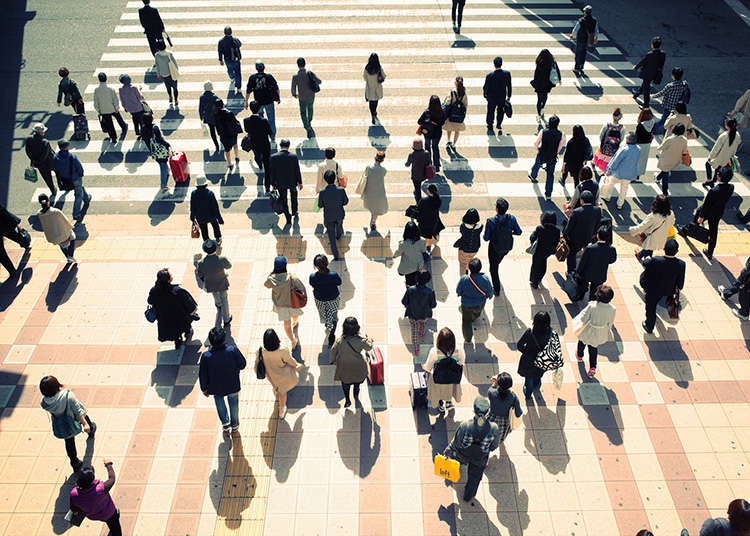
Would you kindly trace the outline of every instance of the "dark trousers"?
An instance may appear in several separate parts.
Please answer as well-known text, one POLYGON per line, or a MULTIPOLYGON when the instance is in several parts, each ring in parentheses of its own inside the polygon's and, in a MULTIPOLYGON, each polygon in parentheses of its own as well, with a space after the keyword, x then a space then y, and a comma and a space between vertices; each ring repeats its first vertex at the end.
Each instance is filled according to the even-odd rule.
POLYGON ((546 273, 547 267, 547 256, 535 253, 532 257, 532 262, 530 272, 529 280, 531 284, 538 285, 546 273))
POLYGON ((647 291, 644 297, 645 303, 645 312, 646 316, 645 321, 647 330, 651 332, 654 328, 656 320, 656 308, 658 303, 662 297, 661 295, 657 295, 649 294, 647 291))
POLYGON ((113 118, 113 114, 100 114, 100 124, 102 131, 108 135, 111 140, 115 141, 117 140, 117 136, 114 125, 113 118))
POLYGON ((141 129, 143 124, 144 110, 143 111, 131 113, 131 118, 133 122, 135 134, 138 136, 141 134, 141 129))
POLYGON ((584 354, 585 347, 588 346, 589 354, 589 358, 590 368, 596 368, 597 364, 598 352, 598 348, 590 345, 586 345, 586 344, 578 340, 577 347, 577 356, 583 356, 584 354))
POLYGON ((572 177, 574 182, 574 186, 577 187, 580 181, 579 176, 581 170, 583 166, 583 163, 581 163, 576 166, 572 166, 567 163, 564 163, 565 171, 561 174, 564 182, 569 173, 572 177))
POLYGON ((542 114, 542 111, 546 104, 548 97, 548 93, 539 92, 538 94, 537 92, 537 105, 536 103, 537 114, 540 115, 542 114))
MULTIPOLYGON (((709 236, 709 240, 706 248, 709 255, 713 255, 714 250, 716 246, 718 234, 718 228, 720 219, 709 219, 705 220, 708 224, 709 236)), ((693 222, 697 224, 697 219, 698 217, 696 213, 693 218, 693 222)))
POLYGON ((462 17, 463 11, 465 4, 465 0, 452 0, 452 4, 451 15, 453 24, 460 27, 462 23, 462 17))
POLYGON ((524 383, 523 391, 525 398, 530 399, 534 391, 538 391, 541 387, 541 376, 526 376, 524 383))
POLYGON ((496 128, 501 129, 505 114, 504 107, 505 99, 501 99, 493 97, 487 97, 487 103, 486 124, 488 128, 492 127, 495 120, 495 115, 497 115, 496 128))
POLYGON ((740 307, 740 314, 747 317, 750 313, 750 288, 743 288, 738 291, 738 299, 740 307))
POLYGON ((587 44, 585 40, 577 40, 575 50, 575 69, 579 70, 583 70, 584 64, 586 59, 587 49, 587 44))
POLYGON ((416 179, 412 179, 413 184, 414 188, 413 192, 414 198, 417 203, 419 202, 422 196, 422 192, 421 185, 423 181, 421 180, 416 179))
POLYGON ((120 514, 119 510, 116 510, 115 514, 105 521, 106 524, 110 532, 109 533, 110 536, 122 536, 122 530, 120 522, 120 514))
POLYGON ((486 462, 482 465, 469 462, 467 465, 467 481, 464 488, 463 497, 463 501, 469 501, 475 497, 485 469, 486 467, 486 462))
POLYGON ((289 206, 287 199, 287 194, 291 199, 291 216, 297 215, 298 209, 298 190, 295 188, 288 188, 282 187, 278 189, 279 193, 279 199, 281 203, 283 203, 285 209, 284 214, 288 219, 290 217, 289 206))
POLYGON ((112 115, 122 130, 126 130, 127 128, 127 124, 123 118, 120 112, 119 111, 112 114, 112 115))
POLYGON ((569 254, 566 260, 567 267, 567 271, 570 272, 576 271, 575 270, 577 262, 577 256, 578 252, 583 248, 580 247, 575 250, 573 244, 569 242, 570 250, 569 254))
POLYGON ((507 254, 509 251, 496 251, 491 246, 488 250, 489 265, 489 269, 493 286, 494 294, 499 296, 501 285, 499 275, 499 265, 507 254))
POLYGON ((15 275, 16 269, 6 251, 4 244, 4 237, 0 236, 0 263, 8 272, 10 276, 15 275))
MULTIPOLYGON (((75 440, 75 437, 76 436, 64 439, 66 452, 69 458, 72 467, 76 467, 80 461, 77 455, 77 452, 75 440)), ((85 415, 84 417, 89 426, 94 426, 89 416, 85 415)))
POLYGON ((157 51, 156 45, 158 41, 162 40, 162 33, 156 34, 151 34, 147 33, 146 36, 149 46, 150 50, 153 56, 157 51))
POLYGON ((440 156, 439 143, 441 139, 442 135, 442 129, 439 129, 436 137, 424 137, 425 145, 425 150, 429 154, 431 151, 432 163, 434 166, 436 171, 440 171, 440 162, 441 164, 440 156))
POLYGON ((556 158, 553 160, 545 162, 542 157, 541 152, 537 152, 534 164, 532 166, 530 173, 531 177, 536 180, 540 169, 543 164, 545 165, 546 176, 545 187, 545 197, 551 197, 554 181, 554 173, 556 162, 556 158))
POLYGON ((373 118, 377 117, 377 114, 378 100, 371 100, 367 102, 369 103, 368 104, 371 115, 373 118))
POLYGON ((660 171, 655 179, 661 181, 661 187, 663 195, 668 196, 669 194, 668 190, 670 173, 669 171, 660 171))
POLYGON ((473 337, 473 322, 481 316, 483 310, 483 306, 469 306, 461 305, 462 321, 462 332, 465 342, 471 342, 473 337))
POLYGON ((52 168, 49 166, 44 165, 40 166, 35 166, 39 173, 42 177, 45 183, 51 192, 51 196, 56 196, 58 190, 52 175, 52 168))
POLYGON ((360 387, 360 383, 348 384, 342 382, 342 388, 346 402, 350 402, 350 392, 353 385, 354 397, 355 400, 359 400, 360 387))
POLYGON ((336 241, 342 237, 343 233, 343 227, 341 221, 328 221, 324 222, 332 253, 335 259, 340 257, 336 241))
POLYGON ((653 80, 649 79, 643 79, 640 87, 634 95, 636 96, 641 95, 643 96, 643 106, 648 107, 650 102, 650 98, 651 84, 653 80))
POLYGON ((162 80, 167 90, 168 95, 170 104, 172 103, 173 97, 176 102, 178 99, 178 81, 170 76, 164 76, 162 80))
POLYGON ((270 177, 268 172, 268 168, 270 163, 270 146, 258 148, 254 147, 252 148, 256 165, 260 168, 264 170, 264 186, 266 190, 270 189, 270 177))
POLYGON ((711 182, 715 182, 717 177, 716 177, 718 170, 718 168, 714 171, 711 165, 708 161, 705 161, 705 166, 707 181, 711 182))
POLYGON ((199 222, 198 225, 200 229, 202 238, 205 241, 209 239, 208 231, 208 227, 209 223, 212 227, 214 234, 215 239, 218 240, 222 236, 219 223, 216 220, 209 222, 199 222))
POLYGON ((85 110, 84 103, 83 99, 79 99, 79 100, 71 103, 71 106, 75 114, 80 115, 85 113, 85 110))
POLYGON ((217 138, 217 133, 215 125, 211 124, 206 124, 209 130, 209 133, 215 146, 217 153, 220 149, 220 147, 219 142, 217 138))

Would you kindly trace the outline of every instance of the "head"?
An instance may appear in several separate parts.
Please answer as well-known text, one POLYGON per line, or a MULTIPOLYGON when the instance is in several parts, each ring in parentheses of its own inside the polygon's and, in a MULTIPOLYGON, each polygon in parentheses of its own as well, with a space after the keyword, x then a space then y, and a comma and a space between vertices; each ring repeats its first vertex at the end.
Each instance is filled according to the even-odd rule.
POLYGON ((222 328, 218 327, 214 327, 209 331, 208 338, 211 347, 216 348, 222 348, 226 346, 226 331, 222 328))
POLYGON ((264 72, 265 68, 265 66, 263 62, 259 60, 257 62, 256 60, 255 67, 257 72, 260 73, 264 72))
POLYGON ((435 197, 439 197, 439 195, 438 190, 436 185, 432 183, 428 185, 427 189, 427 193, 431 196, 435 197))
POLYGON ((279 255, 275 257, 273 265, 273 273, 285 273, 287 270, 287 258, 283 255, 279 255))
POLYGON ((323 177, 326 183, 330 185, 334 184, 334 183, 336 179, 336 172, 332 170, 328 170, 324 173, 323 177))
POLYGON ((204 92, 205 91, 212 92, 214 89, 212 82, 210 80, 206 80, 203 85, 204 92))
POLYGON ((166 46, 165 42, 160 40, 161 41, 157 41, 156 46, 157 51, 162 51, 166 50, 166 46))
POLYGON ((438 333, 436 339, 436 348, 445 355, 451 355, 454 353, 456 346, 456 339, 454 333, 447 327, 443 327, 438 333))
POLYGON ((45 134, 47 130, 46 126, 42 123, 36 123, 33 127, 32 132, 37 135, 43 135, 45 134))
POLYGON ((581 194, 580 198, 583 205, 584 204, 589 205, 593 203, 594 197, 594 196, 591 191, 587 190, 584 190, 581 194))
POLYGON ((509 204, 507 200, 504 198, 498 198, 496 201, 496 213, 500 215, 502 215, 506 214, 509 208, 509 204))
MULTIPOLYGON (((579 181, 584 182, 582 181, 592 180, 593 178, 593 172, 591 168, 587 166, 583 166, 579 172, 579 181)), ((592 199, 593 201, 593 196, 592 199)))
POLYGON ((473 275, 478 274, 481 272, 482 266, 481 260, 475 257, 468 263, 468 267, 469 273, 473 275))
POLYGON ((642 529, 638 531, 635 536, 654 536, 653 534, 650 530, 646 529, 642 529))
POLYGON ((376 163, 382 163, 385 159, 386 155, 385 151, 381 150, 377 150, 376 154, 374 159, 376 163))
POLYGON ((546 211, 540 216, 540 221, 542 225, 557 225, 557 220, 556 213, 552 211, 546 211))
POLYGON ((290 140, 288 139, 281 139, 279 143, 280 148, 284 150, 288 150, 290 147, 290 140))
POLYGON ((58 142, 58 146, 59 150, 64 151, 68 151, 70 146, 70 142, 66 140, 59 140, 58 142))
POLYGON ((232 29, 230 26, 226 26, 224 29, 224 35, 227 36, 231 36, 232 34, 232 29))
POLYGON ((674 110, 679 114, 687 114, 687 104, 681 101, 675 104, 675 106, 674 110))
POLYGON ((419 240, 420 236, 419 229, 417 223, 413 221, 408 221, 405 225, 403 233, 403 240, 415 241, 419 240))
POLYGON ((99 82, 105 82, 107 81, 107 77, 106 73, 102 72, 99 72, 97 76, 99 82))
POLYGON ((217 99, 214 104, 215 108, 218 110, 223 109, 224 107, 224 103, 222 99, 217 99))
POLYGON ((196 187, 198 187, 207 188, 208 182, 205 176, 198 176, 196 179, 196 187))
POLYGON ((412 149, 415 151, 419 151, 423 150, 424 145, 423 144, 423 139, 420 137, 415 137, 412 144, 412 149))
POLYGON ((735 118, 730 118, 725 121, 724 126, 728 133, 728 140, 730 145, 734 143, 737 135, 737 122, 735 118))
POLYGON ((158 287, 162 287, 167 286, 172 283, 172 276, 168 268, 163 268, 157 272, 155 285, 158 287))
POLYGON ((369 55, 368 61, 366 65, 366 69, 370 74, 374 74, 380 70, 380 63, 378 54, 373 52, 369 55))
POLYGON ((643 107, 645 108, 642 108, 638 115, 637 122, 640 123, 653 119, 654 117, 653 111, 649 108, 647 107, 643 107))
POLYGON ((598 285, 594 295, 594 299, 598 302, 609 303, 613 300, 614 296, 614 292, 612 288, 606 284, 598 285))
POLYGON ((747 500, 737 498, 729 503, 727 513, 731 528, 738 532, 743 536, 750 534, 750 505, 747 500))
POLYGON ((575 138, 581 138, 585 137, 585 133, 584 128, 580 125, 578 124, 573 126, 572 131, 572 137, 575 138))
POLYGON ((723 183, 727 183, 731 180, 733 176, 733 172, 731 166, 721 166, 717 171, 719 181, 723 183))
POLYGON ((670 256, 675 256, 679 249, 678 242, 673 238, 669 238, 665 243, 664 249, 665 255, 670 256))
POLYGON ((656 50, 661 49, 662 43, 662 39, 660 36, 656 36, 652 38, 652 40, 651 45, 652 49, 656 50))
POLYGON ((469 225, 474 225, 478 223, 480 219, 478 211, 474 208, 469 208, 465 213, 462 219, 462 223, 469 225))
POLYGON ((314 267, 320 272, 325 273, 329 273, 329 262, 327 256, 321 254, 317 254, 314 258, 313 263, 314 267))
POLYGON ((622 119, 622 112, 620 107, 616 107, 613 111, 612 116, 614 121, 617 122, 622 119))
POLYGON ((299 57, 296 62, 299 69, 301 69, 305 68, 306 63, 304 58, 300 57, 299 57))
POLYGON ((673 67, 672 71, 671 72, 672 79, 676 81, 682 80, 682 79, 684 75, 684 70, 680 67, 676 66, 678 67, 673 67))
POLYGON ((39 389, 43 396, 47 397, 51 397, 58 393, 62 389, 63 385, 60 383, 56 377, 51 375, 47 375, 42 378, 39 385, 39 389))
POLYGON ((582 8, 582 12, 586 15, 591 15, 593 10, 592 6, 591 5, 587 5, 582 8))
POLYGON ((662 194, 658 194, 653 200, 651 206, 651 212, 665 216, 669 216, 671 212, 671 204, 668 196, 662 194))
POLYGON ((502 67, 503 62, 502 57, 498 56, 496 56, 493 60, 493 64, 496 70, 502 67))
POLYGON ((553 56, 549 50, 545 48, 541 50, 536 59, 536 65, 542 67, 551 66, 554 60, 553 56))
POLYGON ((352 317, 347 317, 344 321, 342 327, 342 334, 345 336, 353 336, 358 335, 360 330, 360 326, 356 318, 352 317))
POLYGON ((421 285, 425 285, 429 283, 431 280, 431 274, 429 271, 425 270, 419 272, 417 278, 417 284, 421 285))
POLYGON ((87 466, 80 469, 77 474, 76 479, 77 487, 81 489, 86 489, 90 488, 93 484, 95 479, 95 472, 93 468, 89 466, 87 466))
POLYGON ((534 316, 532 322, 532 331, 539 333, 545 332, 550 329, 551 323, 551 317, 547 311, 538 311, 534 316))
POLYGON ((122 74, 118 76, 118 81, 125 86, 131 85, 132 81, 131 77, 127 74, 122 74))
POLYGON ((487 420, 490 409, 490 405, 488 400, 481 396, 477 396, 474 401, 473 406, 474 414, 474 418, 478 425, 483 426, 487 420))
POLYGON ((440 97, 436 95, 432 95, 429 100, 428 109, 432 117, 442 117, 443 113, 440 97))
POLYGON ((502 372, 493 377, 492 380, 493 385, 501 391, 506 391, 511 388, 513 383, 512 378, 510 374, 506 372, 502 372))
POLYGON ((612 230, 611 226, 607 225, 601 225, 597 230, 597 241, 607 242, 611 241, 612 237, 612 230))
POLYGON ((465 94, 464 80, 462 76, 457 76, 454 81, 454 84, 457 91, 459 97, 463 97, 465 94))
POLYGON ((626 144, 628 144, 633 145, 637 143, 637 140, 635 132, 631 131, 629 131, 626 136, 626 144))
POLYGON ((677 136, 681 136, 685 134, 686 130, 686 126, 682 123, 678 123, 672 128, 672 133, 677 136))
POLYGON ((552 130, 558 130, 560 121, 559 117, 556 115, 552 115, 548 120, 548 128, 552 130))
POLYGON ((217 251, 218 247, 218 243, 214 240, 210 239, 206 240, 205 240, 202 246, 203 251, 208 255, 213 254, 217 251))
POLYGON ((249 107, 251 111, 251 113, 256 114, 259 112, 260 108, 260 104, 255 100, 251 100, 249 104, 249 107))
POLYGON ((327 147, 324 152, 325 156, 325 158, 330 160, 335 158, 336 154, 336 152, 335 148, 331 147, 327 147))
POLYGON ((150 0, 142 0, 144 4, 144 5, 148 5, 150 4, 150 0))
POLYGON ((263 347, 268 351, 274 351, 279 349, 280 345, 280 339, 274 329, 269 328, 264 332, 263 339, 263 347))
POLYGON ((68 68, 63 66, 58 71, 59 76, 62 78, 69 76, 70 72, 68 68))

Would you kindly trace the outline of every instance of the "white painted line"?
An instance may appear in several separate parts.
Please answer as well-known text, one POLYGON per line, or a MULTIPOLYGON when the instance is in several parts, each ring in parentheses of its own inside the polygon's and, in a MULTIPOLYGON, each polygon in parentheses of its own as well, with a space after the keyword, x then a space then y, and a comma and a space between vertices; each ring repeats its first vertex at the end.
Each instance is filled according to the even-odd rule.
POLYGON ((738 0, 724 0, 727 5, 737 14, 742 21, 750 27, 750 10, 743 4, 738 0))
MULTIPOLYGON (((171 9, 184 8, 200 8, 248 7, 248 0, 212 0, 209 7, 204 0, 159 0, 159 9, 166 12, 171 9)), ((523 4, 559 4, 563 7, 568 7, 571 13, 581 13, 567 0, 523 0, 523 4)), ((317 7, 332 6, 340 6, 342 2, 329 1, 318 1, 303 0, 295 2, 295 6, 317 7)), ((498 6, 496 0, 472 0, 471 7, 465 11, 466 16, 478 6, 498 6)), ((255 0, 252 4, 253 9, 263 6, 280 6, 275 0, 255 0)), ((373 6, 373 0, 347 0, 346 5, 353 5, 373 6)), ((403 5, 403 0, 378 0, 377 6, 393 5, 398 6, 403 5)), ((435 6, 435 0, 411 0, 408 4, 415 5, 435 6)), ((135 10, 143 6, 142 2, 136 1, 129 1, 125 8, 135 10)), ((512 0, 505 3, 511 5, 516 2, 512 0)), ((442 3, 450 9, 450 3, 442 3)), ((534 13, 540 10, 534 9, 534 13)))

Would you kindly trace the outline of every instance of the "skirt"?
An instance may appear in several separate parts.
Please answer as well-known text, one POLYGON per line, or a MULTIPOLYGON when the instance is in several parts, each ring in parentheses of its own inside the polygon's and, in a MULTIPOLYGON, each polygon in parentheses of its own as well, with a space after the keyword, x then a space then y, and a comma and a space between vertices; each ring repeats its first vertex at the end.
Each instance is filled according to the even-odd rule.
POLYGON ((466 126, 465 123, 457 123, 449 121, 446 121, 443 126, 443 130, 447 132, 451 132, 455 131, 462 132, 466 130, 466 126))
POLYGON ((220 136, 221 143, 224 148, 225 152, 229 152, 233 147, 237 145, 238 134, 227 136, 220 136))
MULTIPOLYGON (((490 413, 489 420, 497 424, 500 432, 499 439, 502 442, 507 437, 511 430, 509 418, 509 414, 502 416, 498 416, 490 413)), ((513 411, 513 409, 510 410, 513 411)))
POLYGON ((427 383, 428 391, 428 399, 432 407, 438 407, 439 400, 449 401, 454 400, 460 403, 462 396, 461 384, 438 384, 434 383, 432 374, 429 374, 427 383))
POLYGON ((316 306, 318 311, 321 323, 325 325, 327 329, 338 323, 338 311, 340 298, 336 297, 334 300, 326 301, 315 299, 316 306))
POLYGON ((287 321, 292 319, 292 317, 297 317, 303 315, 303 310, 289 307, 280 307, 274 306, 273 310, 277 313, 279 321, 287 321))

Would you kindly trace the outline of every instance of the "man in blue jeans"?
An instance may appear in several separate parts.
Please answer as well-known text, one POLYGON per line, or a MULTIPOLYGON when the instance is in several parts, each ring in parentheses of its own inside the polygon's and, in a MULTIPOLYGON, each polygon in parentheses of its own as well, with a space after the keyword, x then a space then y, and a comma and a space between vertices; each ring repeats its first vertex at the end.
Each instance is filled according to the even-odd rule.
POLYGON ((224 28, 224 37, 218 43, 218 53, 219 63, 226 66, 229 77, 234 83, 236 94, 241 94, 242 81, 241 68, 241 54, 240 49, 242 44, 240 40, 232 36, 232 28, 228 26, 224 28))
POLYGON ((460 309, 462 313, 462 331, 465 343, 471 343, 473 336, 473 322, 480 317, 484 308, 486 302, 493 291, 492 284, 489 279, 485 274, 481 273, 482 265, 481 261, 475 257, 469 262, 467 273, 462 275, 457 286, 456 293, 461 299, 460 309))
POLYGON ((226 343, 226 331, 222 328, 214 328, 209 331, 209 338, 210 348, 202 354, 199 369, 199 379, 201 390, 205 396, 213 396, 219 418, 221 422, 224 434, 228 435, 232 432, 236 432, 239 428, 239 411, 238 402, 240 387, 240 371, 246 367, 246 359, 237 347, 226 343))
POLYGON ((74 190, 74 199, 72 215, 74 220, 78 223, 82 221, 88 209, 91 199, 91 195, 87 193, 83 185, 83 179, 84 171, 81 163, 77 156, 69 152, 70 143, 66 140, 60 140, 58 143, 59 152, 53 157, 53 168, 55 172, 60 190, 64 192, 74 190))
POLYGON ((537 182, 537 177, 540 169, 544 164, 546 171, 545 194, 545 200, 550 202, 554 180, 554 173, 558 155, 562 150, 565 145, 566 141, 565 135, 559 129, 559 120, 558 116, 554 115, 549 118, 547 128, 540 132, 534 144, 537 151, 536 159, 528 175, 532 182, 537 182))

